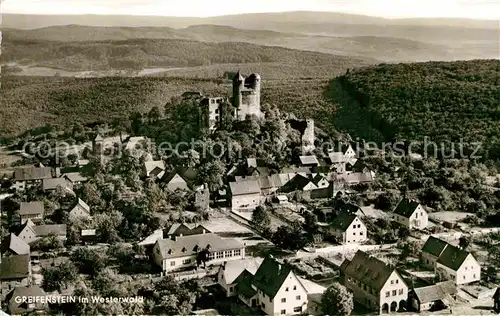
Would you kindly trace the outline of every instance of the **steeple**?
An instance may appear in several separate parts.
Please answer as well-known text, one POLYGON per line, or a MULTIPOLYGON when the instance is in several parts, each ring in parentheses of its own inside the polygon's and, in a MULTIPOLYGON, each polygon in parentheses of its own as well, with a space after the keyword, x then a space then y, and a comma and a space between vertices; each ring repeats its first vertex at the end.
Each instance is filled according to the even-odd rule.
POLYGON ((233 82, 243 82, 244 79, 239 70, 238 71, 233 78, 233 82))

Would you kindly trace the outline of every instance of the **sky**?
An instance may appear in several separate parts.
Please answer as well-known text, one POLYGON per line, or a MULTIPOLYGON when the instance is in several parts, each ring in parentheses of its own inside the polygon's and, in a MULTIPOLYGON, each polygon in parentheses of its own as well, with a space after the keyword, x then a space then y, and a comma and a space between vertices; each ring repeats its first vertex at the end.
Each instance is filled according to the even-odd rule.
POLYGON ((2 0, 2 13, 40 14, 108 14, 131 15, 153 15, 166 16, 201 17, 247 13, 297 11, 327 11, 375 16, 389 18, 438 17, 450 17, 479 19, 500 20, 500 0, 250 0, 237 1, 223 0, 2 0))

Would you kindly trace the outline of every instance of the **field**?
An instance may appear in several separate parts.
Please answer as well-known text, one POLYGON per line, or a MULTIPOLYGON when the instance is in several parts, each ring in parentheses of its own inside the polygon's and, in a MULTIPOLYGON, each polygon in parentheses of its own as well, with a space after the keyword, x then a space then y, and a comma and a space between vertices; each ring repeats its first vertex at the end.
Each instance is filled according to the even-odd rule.
POLYGON ((459 212, 455 212, 449 211, 451 212, 439 212, 431 213, 429 214, 429 218, 435 221, 440 222, 445 221, 453 223, 455 223, 459 222, 464 219, 468 216, 475 216, 475 214, 471 213, 459 212))

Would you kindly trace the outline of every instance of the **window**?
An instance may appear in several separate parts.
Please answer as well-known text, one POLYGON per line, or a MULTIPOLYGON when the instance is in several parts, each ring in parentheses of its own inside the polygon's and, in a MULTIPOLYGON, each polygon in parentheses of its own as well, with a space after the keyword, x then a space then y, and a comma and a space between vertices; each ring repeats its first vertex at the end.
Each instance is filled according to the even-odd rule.
POLYGON ((282 311, 281 309, 281 314, 284 315, 286 314, 286 310, 284 308, 282 311))
POLYGON ((233 290, 233 287, 230 287, 230 292, 233 292, 234 288, 233 290))
POLYGON ((463 277, 464 281, 466 278, 464 275, 463 277))
POLYGON ((281 301, 281 303, 286 303, 286 298, 282 298, 281 301))
POLYGON ((390 297, 390 291, 388 291, 385 293, 385 297, 390 297))
POLYGON ((361 225, 359 224, 356 226, 359 228, 361 228, 361 225))
POLYGON ((175 266, 175 261, 171 261, 170 264, 171 266, 175 266))
POLYGON ((396 296, 398 293, 396 290, 392 290, 392 296, 396 296))
POLYGON ((353 225, 354 230, 356 227, 356 225, 353 225))
POLYGON ((297 286, 293 286, 293 290, 296 290, 297 288, 297 286))
POLYGON ((476 278, 476 274, 475 275, 474 273, 473 278, 476 278))
POLYGON ((239 249, 235 250, 234 251, 234 256, 240 256, 241 254, 241 250, 239 249))
POLYGON ((223 257, 223 252, 217 252, 216 254, 216 258, 219 259, 223 257))
POLYGON ((218 114, 219 113, 219 109, 215 109, 215 113, 218 114))
POLYGON ((394 280, 391 280, 390 284, 391 283, 392 286, 394 284, 394 280))
POLYGON ((287 292, 290 290, 288 289, 290 288, 286 287, 285 290, 287 292))
POLYGON ((191 263, 191 259, 184 259, 182 263, 185 264, 190 264, 191 263))
POLYGON ((294 313, 298 313, 302 312, 302 307, 300 306, 296 307, 294 307, 293 311, 294 313))
POLYGON ((402 295, 404 293, 404 289, 399 289, 399 295, 402 295))
POLYGON ((360 232, 360 236, 363 236, 363 232, 360 232))
POLYGON ((396 280, 395 283, 398 284, 399 282, 399 280, 396 280))
POLYGON ((416 213, 416 217, 417 219, 419 214, 417 213, 416 213))
POLYGON ((354 237, 356 234, 354 231, 353 233, 354 237))
POLYGON ((301 298, 301 296, 299 294, 297 297, 296 295, 296 300, 300 300, 301 298))

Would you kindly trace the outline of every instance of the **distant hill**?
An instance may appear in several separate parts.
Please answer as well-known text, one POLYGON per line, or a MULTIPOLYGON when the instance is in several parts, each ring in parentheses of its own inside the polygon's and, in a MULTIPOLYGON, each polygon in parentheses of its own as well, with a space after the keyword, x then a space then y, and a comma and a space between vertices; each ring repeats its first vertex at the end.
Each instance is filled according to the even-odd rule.
POLYGON ((488 32, 484 33, 476 29, 455 29, 447 30, 440 28, 441 33, 429 30, 433 37, 416 41, 422 35, 418 28, 405 28, 401 30, 411 39, 404 38, 404 34, 391 37, 391 32, 386 32, 387 27, 379 26, 355 25, 331 26, 330 29, 346 36, 314 35, 264 30, 239 29, 230 26, 214 25, 195 25, 179 29, 164 27, 99 27, 72 25, 64 26, 55 26, 32 30, 3 29, 5 43, 17 41, 38 41, 42 40, 67 42, 80 41, 119 41, 137 39, 181 39, 208 42, 243 42, 268 46, 277 46, 295 49, 321 52, 330 54, 351 56, 375 59, 390 62, 426 61, 431 60, 450 60, 484 58, 495 58, 498 54, 498 46, 495 41, 488 40, 488 32), (461 38, 453 41, 453 36, 461 38), (467 37, 474 38, 468 41, 467 37), (351 28, 346 31, 345 27, 351 28))
POLYGON ((200 66, 204 65, 234 63, 270 63, 274 62, 307 66, 314 66, 335 67, 340 64, 349 66, 366 64, 365 60, 315 52, 295 50, 280 47, 264 46, 239 42, 231 42, 213 43, 188 40, 164 39, 135 39, 119 41, 67 42, 60 42, 33 40, 12 40, 4 39, 3 45, 3 63, 11 63, 26 64, 74 71, 91 70, 126 69, 138 69, 160 67, 171 68, 200 66))
MULTIPOLYGON (((332 82, 330 92, 333 98, 340 102, 343 106, 338 107, 338 122, 344 124, 344 129, 350 129, 345 123, 351 120, 351 132, 358 127, 366 131, 372 129, 377 131, 385 141, 424 141, 424 137, 429 137, 429 142, 435 142, 441 149, 441 143, 446 148, 450 148, 450 142, 454 142, 457 154, 460 150, 459 144, 462 140, 470 145, 465 145, 464 152, 470 154, 476 147, 470 143, 482 143, 479 155, 500 160, 500 78, 498 74, 500 67, 500 60, 474 60, 448 63, 440 62, 384 65, 354 70, 332 82), (339 83, 343 92, 338 89, 339 83), (362 127, 361 121, 367 124, 362 127), (358 120, 355 124, 351 119, 358 120)), ((416 145, 414 149, 422 149, 422 145, 416 145)))

